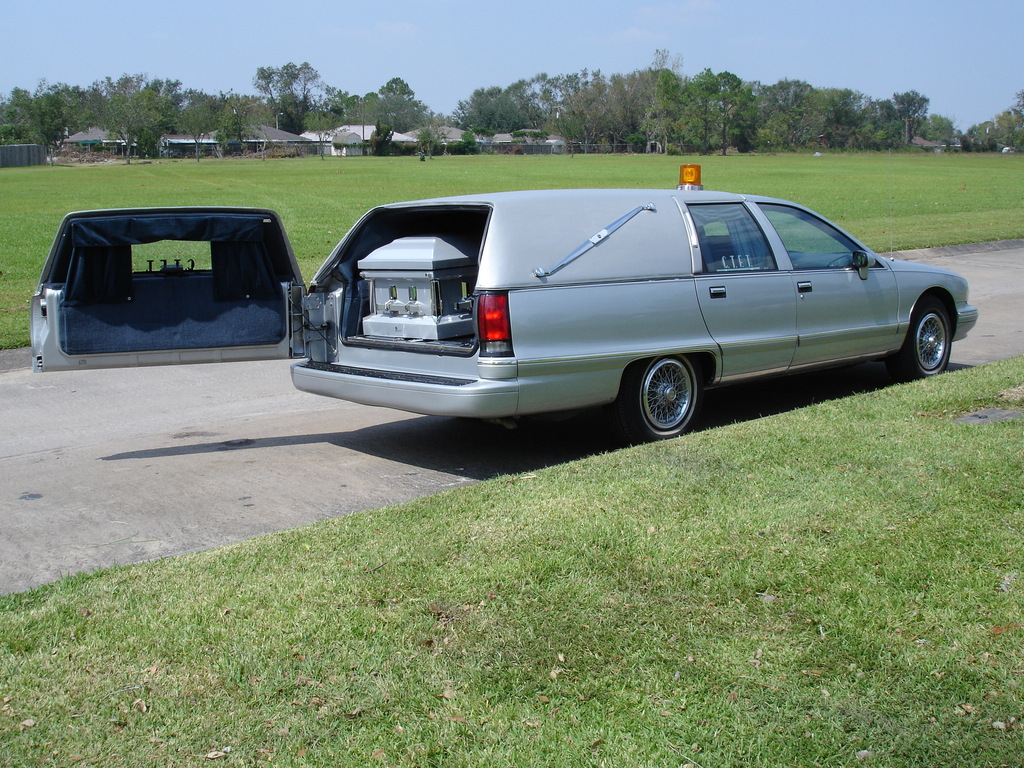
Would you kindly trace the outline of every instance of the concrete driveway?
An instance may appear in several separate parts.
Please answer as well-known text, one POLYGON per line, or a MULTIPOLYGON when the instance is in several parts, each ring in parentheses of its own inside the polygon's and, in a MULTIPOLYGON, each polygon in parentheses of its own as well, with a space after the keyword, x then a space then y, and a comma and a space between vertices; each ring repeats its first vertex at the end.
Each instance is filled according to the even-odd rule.
MULTIPOLYGON (((0 402, 4 403, 0 456, 0 593, 25 590, 71 573, 194 551, 327 518, 395 503, 502 474, 526 472, 612 448, 600 419, 588 414, 559 424, 538 424, 511 432, 483 423, 405 414, 316 397, 292 389, 286 361, 31 375, 27 350, 0 351, 0 402)), ((1024 354, 1024 240, 905 253, 900 256, 953 269, 968 277, 981 318, 970 338, 953 346, 953 367, 973 365, 1024 354)), ((815 374, 708 393, 701 428, 752 418, 889 384, 882 365, 872 364, 836 372, 815 374)))

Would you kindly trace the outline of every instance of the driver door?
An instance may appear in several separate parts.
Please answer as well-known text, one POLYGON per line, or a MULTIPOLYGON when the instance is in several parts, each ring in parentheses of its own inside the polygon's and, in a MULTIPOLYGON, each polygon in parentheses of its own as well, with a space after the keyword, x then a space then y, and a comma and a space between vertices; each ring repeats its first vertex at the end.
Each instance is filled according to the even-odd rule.
POLYGON ((895 277, 888 267, 840 230, 822 219, 801 208, 779 204, 760 203, 759 207, 779 235, 786 249, 793 267, 791 278, 796 298, 798 342, 792 364, 793 369, 847 360, 854 361, 873 358, 892 350, 894 343, 898 348, 897 291, 895 277), (854 252, 867 253, 870 266, 862 273, 855 265, 854 252))

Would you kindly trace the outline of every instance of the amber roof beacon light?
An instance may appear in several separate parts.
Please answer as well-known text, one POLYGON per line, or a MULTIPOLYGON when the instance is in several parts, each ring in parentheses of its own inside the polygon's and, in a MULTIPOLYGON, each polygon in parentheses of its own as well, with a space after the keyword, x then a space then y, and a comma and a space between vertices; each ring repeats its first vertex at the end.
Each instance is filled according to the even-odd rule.
POLYGON ((703 190, 701 179, 701 166, 698 164, 685 164, 680 166, 678 190, 689 191, 698 191, 703 190))

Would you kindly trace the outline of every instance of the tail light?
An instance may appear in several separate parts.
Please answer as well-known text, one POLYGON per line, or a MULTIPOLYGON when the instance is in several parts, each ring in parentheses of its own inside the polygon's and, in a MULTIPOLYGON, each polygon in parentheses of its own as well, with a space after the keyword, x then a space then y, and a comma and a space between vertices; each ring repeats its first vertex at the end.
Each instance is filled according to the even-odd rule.
POLYGON ((511 329, 508 306, 508 293, 483 293, 478 296, 477 303, 477 315, 478 335, 481 356, 495 357, 504 356, 512 356, 513 352, 512 348, 511 329))

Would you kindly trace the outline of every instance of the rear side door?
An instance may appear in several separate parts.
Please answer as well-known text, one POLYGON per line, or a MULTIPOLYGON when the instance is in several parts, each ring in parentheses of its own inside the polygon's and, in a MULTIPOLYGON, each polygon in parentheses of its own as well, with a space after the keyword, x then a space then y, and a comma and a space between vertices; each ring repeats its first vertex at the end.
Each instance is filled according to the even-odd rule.
POLYGON ((779 269, 763 231, 743 202, 687 204, 700 252, 701 270, 694 275, 699 304, 708 330, 722 351, 722 378, 726 380, 764 373, 781 373, 789 368, 796 345, 796 301, 789 275, 779 269))
POLYGON ((31 303, 33 370, 42 371, 296 357, 302 355, 302 279, 279 217, 272 210, 240 208, 173 208, 78 212, 66 216, 59 229, 31 303))

